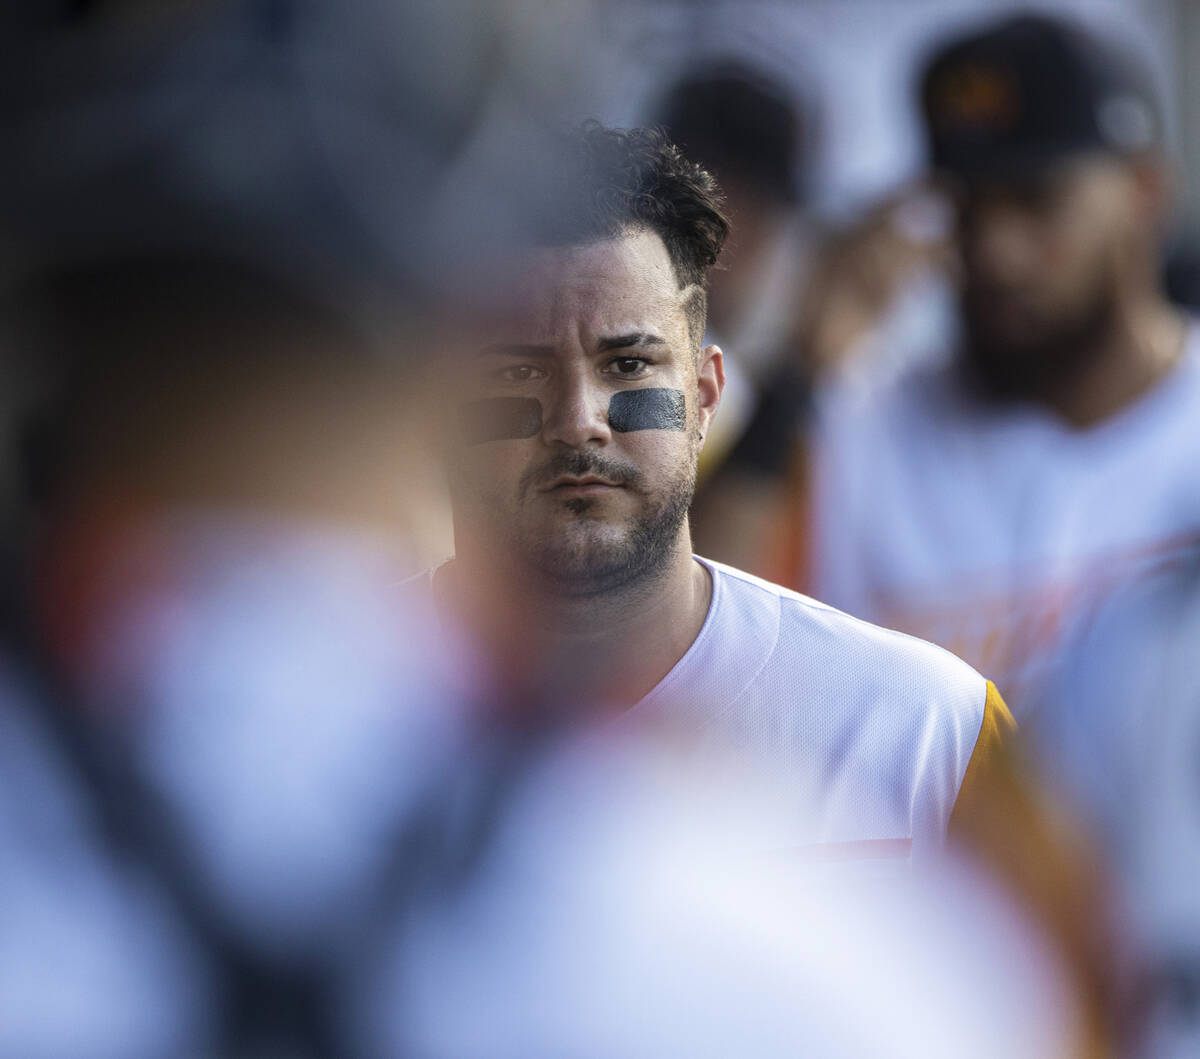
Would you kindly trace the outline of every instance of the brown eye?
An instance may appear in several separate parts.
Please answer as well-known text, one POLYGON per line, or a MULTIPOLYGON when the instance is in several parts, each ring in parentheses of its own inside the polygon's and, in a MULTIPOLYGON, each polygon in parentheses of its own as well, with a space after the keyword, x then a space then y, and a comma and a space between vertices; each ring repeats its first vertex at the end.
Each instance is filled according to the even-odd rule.
POLYGON ((634 357, 619 357, 611 361, 609 366, 613 373, 624 378, 635 378, 645 373, 648 363, 645 359, 634 357))

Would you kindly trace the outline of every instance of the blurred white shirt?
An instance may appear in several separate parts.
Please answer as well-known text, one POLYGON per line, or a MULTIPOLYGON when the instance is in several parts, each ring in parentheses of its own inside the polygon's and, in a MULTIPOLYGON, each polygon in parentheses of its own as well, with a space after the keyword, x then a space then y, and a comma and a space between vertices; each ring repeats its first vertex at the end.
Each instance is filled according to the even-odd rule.
POLYGON ((424 904, 386 938, 381 974, 354 999, 365 1030, 363 1055, 417 1054, 430 1059, 585 1059, 814 1055, 824 1057, 1056 1057, 1070 1054, 1074 1012, 1051 959, 1018 915, 965 866, 945 863, 903 880, 870 881, 843 866, 810 862, 783 850, 795 821, 780 813, 770 779, 720 755, 682 761, 650 743, 591 734, 562 742, 533 762, 522 783, 492 808, 494 824, 469 878, 428 887, 424 904))
POLYGON ((934 366, 875 383, 865 380, 825 392, 815 443, 811 589, 819 598, 856 616, 930 640, 951 650, 997 683, 1019 722, 1027 719, 1075 626, 1121 586, 1178 557, 1200 533, 1200 475, 1193 455, 1200 440, 1200 331, 1193 329, 1180 363, 1150 391, 1125 410, 1088 429, 1074 429, 1048 411, 1029 404, 994 406, 965 392, 952 365, 934 366))

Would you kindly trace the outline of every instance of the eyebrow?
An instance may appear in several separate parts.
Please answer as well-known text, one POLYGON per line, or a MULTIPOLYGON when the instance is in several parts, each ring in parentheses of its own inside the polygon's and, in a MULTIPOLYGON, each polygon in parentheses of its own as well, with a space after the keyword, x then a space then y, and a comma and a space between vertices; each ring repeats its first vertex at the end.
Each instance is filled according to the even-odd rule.
POLYGON ((640 332, 636 332, 624 335, 601 338, 598 344, 598 350, 604 351, 629 348, 637 346, 655 346, 664 344, 664 340, 657 335, 640 332))
MULTIPOLYGON (((546 345, 526 344, 496 343, 482 348, 476 353, 478 357, 496 356, 518 358, 547 358, 555 355, 554 347, 546 345)), ((666 344, 663 338, 653 334, 644 332, 635 332, 627 334, 600 338, 596 348, 600 352, 644 346, 658 346, 666 344)))

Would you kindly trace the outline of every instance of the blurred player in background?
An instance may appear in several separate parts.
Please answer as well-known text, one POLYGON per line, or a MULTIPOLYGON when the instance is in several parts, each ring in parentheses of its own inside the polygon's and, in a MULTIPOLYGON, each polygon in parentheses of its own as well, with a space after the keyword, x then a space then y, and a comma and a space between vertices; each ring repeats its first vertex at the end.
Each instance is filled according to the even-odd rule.
POLYGON ((853 613, 938 641, 995 676, 1021 718, 1035 712, 1039 688, 1072 625, 1118 585, 1190 548, 1200 521, 1200 495, 1190 454, 1200 410, 1200 372, 1191 322, 1168 303, 1159 286, 1160 249, 1169 217, 1171 176, 1165 159, 1161 112, 1151 75, 1129 50, 1059 18, 1029 15, 1012 18, 947 45, 929 63, 920 85, 933 166, 956 207, 962 334, 959 357, 945 366, 916 371, 878 387, 846 387, 827 394, 816 441, 811 585, 816 593, 853 613))
POLYGON ((1060 791, 1094 827, 1118 877, 1127 941, 1122 968, 1136 1003, 1143 1054, 1158 1057, 1193 1055, 1200 1043, 1200 907, 1192 884, 1200 852, 1196 791, 1196 748, 1200 744, 1196 652, 1198 625, 1198 573, 1195 556, 1115 592, 1072 645, 1067 662, 1047 699, 1058 709, 1042 740, 1044 760, 1054 768, 1060 791), (1094 702, 1083 738, 1071 739, 1070 729, 1084 722, 1079 711, 1066 704, 1065 691, 1072 681, 1094 702))
POLYGON ((1116 877, 1124 939, 1117 962, 1135 1006, 1135 1054, 1159 1057, 1194 1056, 1200 1043, 1200 902, 1194 882, 1200 862, 1200 827, 1196 756, 1200 745, 1200 578, 1194 554, 1116 590, 1069 643, 1063 664, 1046 694, 1048 706, 1037 746, 1057 794, 1091 826, 1116 877))
POLYGON ((807 305, 796 295, 803 289, 814 239, 803 205, 804 170, 815 142, 813 111, 791 86, 762 65, 728 58, 704 61, 667 88, 648 124, 662 126, 672 141, 719 180, 733 229, 720 266, 711 273, 708 304, 708 339, 724 348, 726 377, 721 413, 709 435, 702 456, 692 523, 698 549, 732 565, 758 571, 761 557, 763 512, 769 511, 776 482, 787 469, 806 408, 809 366, 796 354, 797 332, 807 305))

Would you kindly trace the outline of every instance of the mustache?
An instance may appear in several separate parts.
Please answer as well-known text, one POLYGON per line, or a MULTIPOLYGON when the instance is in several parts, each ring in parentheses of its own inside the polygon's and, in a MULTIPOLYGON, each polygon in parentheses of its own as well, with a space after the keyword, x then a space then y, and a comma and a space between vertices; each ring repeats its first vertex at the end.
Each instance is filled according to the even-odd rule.
POLYGON ((540 466, 527 471, 520 480, 520 492, 523 496, 530 490, 550 483, 562 476, 580 477, 586 475, 594 475, 623 486, 638 489, 644 477, 635 465, 586 450, 573 450, 557 454, 540 466))

